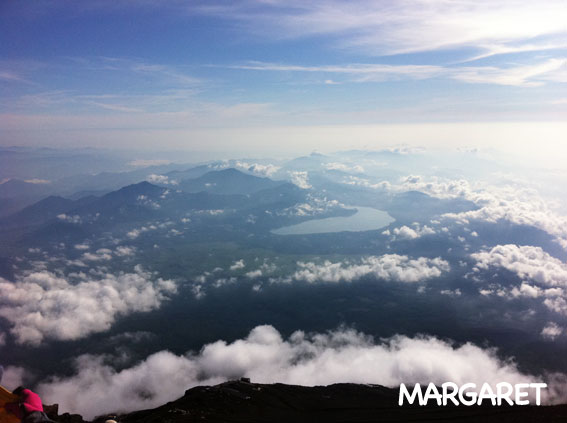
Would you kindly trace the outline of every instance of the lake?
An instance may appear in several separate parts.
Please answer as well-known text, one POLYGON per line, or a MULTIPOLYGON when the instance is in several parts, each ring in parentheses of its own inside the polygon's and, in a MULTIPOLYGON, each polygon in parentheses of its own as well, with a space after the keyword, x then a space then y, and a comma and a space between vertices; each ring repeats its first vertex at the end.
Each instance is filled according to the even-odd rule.
POLYGON ((376 230, 385 227, 396 220, 385 211, 367 207, 353 207, 358 211, 354 214, 347 217, 334 217, 310 220, 297 224, 283 227, 270 231, 278 235, 292 235, 307 234, 328 233, 346 231, 356 232, 361 231, 376 230))

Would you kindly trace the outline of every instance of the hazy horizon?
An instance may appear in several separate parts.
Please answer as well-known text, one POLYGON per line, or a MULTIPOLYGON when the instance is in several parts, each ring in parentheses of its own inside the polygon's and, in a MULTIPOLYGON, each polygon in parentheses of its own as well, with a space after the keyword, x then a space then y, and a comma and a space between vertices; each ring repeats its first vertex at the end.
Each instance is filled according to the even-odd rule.
POLYGON ((236 1, 229 4, 222 2, 147 1, 139 2, 96 0, 87 5, 61 0, 54 0, 32 5, 8 1, 1 6, 0 81, 2 104, 0 111, 0 145, 166 149, 221 152, 234 155, 304 154, 312 150, 380 149, 394 144, 442 148, 496 148, 510 153, 565 158, 567 100, 564 88, 566 78, 565 8, 561 1, 532 2, 521 0, 503 2, 477 1, 454 3, 442 2, 404 1, 393 4, 363 0, 346 4, 340 1, 322 2, 236 1))

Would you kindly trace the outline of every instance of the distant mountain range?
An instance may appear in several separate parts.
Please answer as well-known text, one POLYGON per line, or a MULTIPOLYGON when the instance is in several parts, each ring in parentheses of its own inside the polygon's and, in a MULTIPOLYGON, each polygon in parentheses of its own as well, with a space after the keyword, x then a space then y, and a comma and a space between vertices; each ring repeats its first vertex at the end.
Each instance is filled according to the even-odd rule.
MULTIPOLYGON (((74 200, 58 196, 49 196, 9 216, 0 218, 0 233, 3 237, 5 254, 9 252, 12 245, 16 244, 24 246, 30 243, 44 246, 55 238, 68 242, 79 242, 92 235, 99 235, 105 232, 124 235, 136 225, 151 224, 159 220, 179 223, 181 219, 187 219, 189 215, 197 213, 192 219, 195 223, 216 212, 216 224, 221 225, 225 224, 242 226, 250 216, 256 214, 254 230, 265 230, 287 223, 294 215, 283 215, 281 211, 298 203, 306 203, 310 192, 299 188, 291 183, 245 174, 235 169, 215 170, 196 178, 183 180, 181 184, 172 186, 158 185, 145 181, 123 187, 100 196, 89 195, 74 200), (230 211, 225 215, 219 216, 221 211, 230 211)), ((211 222, 197 227, 202 231, 212 231, 211 222)))
POLYGON ((249 194, 281 185, 285 183, 281 181, 274 181, 268 178, 258 177, 251 175, 245 174, 233 168, 229 168, 222 170, 209 172, 195 179, 188 179, 184 180, 179 184, 179 188, 186 192, 196 192, 205 191, 218 194, 249 194))

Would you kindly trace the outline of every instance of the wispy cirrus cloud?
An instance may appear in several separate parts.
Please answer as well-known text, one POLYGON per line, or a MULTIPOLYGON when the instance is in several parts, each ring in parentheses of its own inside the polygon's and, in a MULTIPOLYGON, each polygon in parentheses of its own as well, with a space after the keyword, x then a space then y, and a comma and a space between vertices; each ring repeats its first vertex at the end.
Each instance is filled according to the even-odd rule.
MULTIPOLYGON (((537 2, 526 0, 509 0, 497 2, 486 0, 445 1, 441 0, 401 0, 393 2, 365 0, 352 1, 326 0, 303 1, 299 0, 238 0, 227 2, 216 0, 208 1, 200 0, 191 2, 154 0, 117 2, 108 0, 99 0, 80 7, 68 2, 50 1, 33 9, 36 16, 71 7, 78 14, 102 13, 111 14, 127 10, 131 13, 156 13, 190 19, 196 16, 211 16, 228 21, 242 35, 280 40, 314 37, 324 37, 329 47, 360 52, 375 56, 418 53, 445 50, 463 50, 463 60, 479 60, 490 56, 514 53, 550 51, 567 48, 565 40, 567 13, 563 0, 544 0, 537 2)), ((29 16, 30 8, 19 12, 29 16)))
POLYGON ((10 71, 9 71, 3 70, 5 71, 0 71, 0 81, 24 83, 29 84, 30 82, 23 77, 17 73, 10 71))
POLYGON ((561 58, 556 58, 533 64, 497 67, 493 66, 456 66, 422 65, 353 64, 337 65, 306 66, 302 65, 253 62, 246 64, 232 66, 230 68, 257 71, 287 72, 306 73, 319 73, 327 77, 334 74, 348 82, 362 83, 367 82, 380 82, 400 80, 421 80, 437 78, 452 79, 467 83, 476 83, 530 87, 542 85, 548 81, 562 82, 567 79, 565 75, 567 66, 567 59, 561 58))
POLYGON ((477 83, 531 87, 544 85, 547 82, 567 82, 567 59, 563 58, 553 58, 540 63, 502 68, 490 66, 491 67, 466 67, 452 68, 452 72, 451 78, 464 82, 471 83, 477 83))
POLYGON ((354 48, 370 55, 391 55, 454 49, 468 49, 479 52, 469 57, 478 58, 515 52, 552 50, 565 47, 564 37, 567 30, 564 23, 567 19, 567 12, 561 0, 549 0, 535 3, 525 0, 514 0, 502 2, 464 0, 457 2, 418 0, 405 0, 394 2, 381 2, 369 1, 345 2, 336 0, 303 2, 299 1, 254 1, 244 0, 230 5, 210 4, 194 8, 193 12, 204 13, 234 19, 247 23, 249 31, 276 38, 295 38, 319 36, 334 36, 328 43, 339 48, 354 48))

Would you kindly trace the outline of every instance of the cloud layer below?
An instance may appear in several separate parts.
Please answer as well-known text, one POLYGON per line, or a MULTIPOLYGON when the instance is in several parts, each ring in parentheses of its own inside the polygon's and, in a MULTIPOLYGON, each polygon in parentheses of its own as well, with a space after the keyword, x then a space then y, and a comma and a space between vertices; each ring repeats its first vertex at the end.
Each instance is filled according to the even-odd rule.
MULTIPOLYGON (((378 343, 364 334, 345 328, 326 333, 312 334, 296 331, 287 340, 272 326, 265 325, 254 328, 246 338, 229 343, 221 340, 204 346, 198 354, 179 356, 167 351, 157 352, 133 367, 117 371, 107 364, 110 357, 80 356, 76 362, 77 374, 67 379, 56 378, 41 385, 38 389, 47 401, 59 401, 62 410, 81 413, 89 418, 104 412, 133 410, 154 407, 181 396, 184 390, 196 385, 215 384, 228 379, 247 377, 258 383, 278 382, 303 385, 324 385, 342 382, 369 383, 395 387, 402 383, 441 383, 451 381, 460 384, 467 382, 495 384, 504 381, 511 383, 538 382, 541 378, 521 373, 513 362, 501 360, 493 349, 483 349, 469 343, 459 346, 428 336, 412 338, 398 335, 378 343)), ((549 389, 545 401, 553 401, 558 393, 549 389)))

